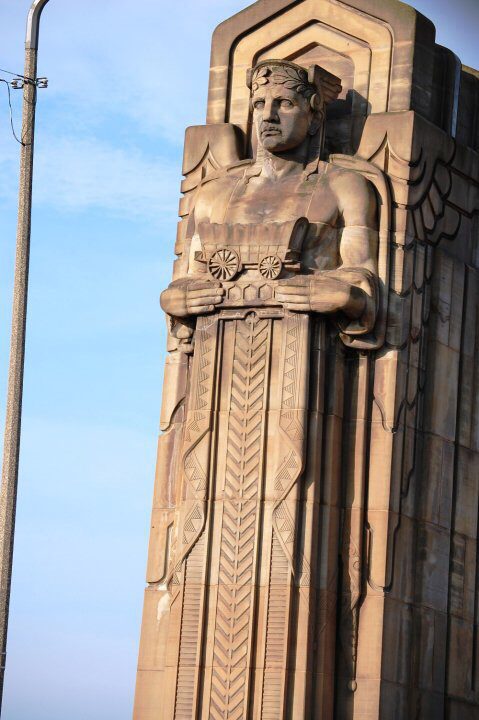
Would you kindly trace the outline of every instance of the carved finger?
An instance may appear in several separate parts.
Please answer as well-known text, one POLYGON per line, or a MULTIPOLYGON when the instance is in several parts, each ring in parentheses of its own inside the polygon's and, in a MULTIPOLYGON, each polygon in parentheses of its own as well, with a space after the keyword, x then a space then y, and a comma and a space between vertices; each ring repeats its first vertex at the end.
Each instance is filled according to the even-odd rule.
POLYGON ((215 290, 214 288, 206 288, 204 289, 199 289, 189 290, 188 295, 189 298, 197 298, 218 297, 222 297, 225 292, 223 288, 219 288, 215 290))
POLYGON ((285 302, 284 305, 285 308, 292 311, 303 312, 308 312, 310 311, 310 307, 309 303, 300 302, 296 303, 290 302, 285 302))
POLYGON ((281 286, 277 288, 276 293, 276 297, 282 294, 287 295, 297 295, 301 296, 308 295, 310 291, 309 286, 303 286, 292 285, 288 286, 281 286))
POLYGON ((202 306, 192 307, 190 308, 190 312, 195 315, 197 315, 206 314, 214 311, 215 309, 215 305, 200 305, 202 306))
POLYGON ((288 279, 278 280, 278 284, 281 288, 288 287, 294 287, 298 288, 307 287, 310 282, 309 278, 302 278, 298 277, 292 280, 288 279))
POLYGON ((205 296, 207 297, 195 298, 188 298, 188 307, 197 307, 212 304, 217 304, 221 303, 223 298, 221 296, 215 297, 217 296, 205 296))
POLYGON ((223 299, 223 294, 207 293, 205 294, 198 295, 194 294, 188 294, 188 303, 192 303, 209 304, 213 301, 218 302, 223 299))
POLYGON ((189 289, 190 291, 203 290, 211 290, 216 288, 221 290, 221 283, 216 281, 197 281, 190 284, 189 289))
POLYGON ((276 293, 275 298, 280 302, 287 303, 285 302, 301 303, 305 303, 309 305, 309 297, 307 300, 307 294, 288 294, 276 293))

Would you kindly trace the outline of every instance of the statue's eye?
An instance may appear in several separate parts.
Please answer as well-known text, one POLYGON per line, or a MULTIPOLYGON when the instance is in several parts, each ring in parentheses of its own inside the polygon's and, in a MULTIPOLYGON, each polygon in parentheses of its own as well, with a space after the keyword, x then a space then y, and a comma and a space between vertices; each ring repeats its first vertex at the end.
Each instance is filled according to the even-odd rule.
POLYGON ((293 107, 293 102, 287 99, 282 99, 281 102, 281 107, 285 108, 289 108, 293 107))
POLYGON ((259 110, 265 109, 264 108, 265 104, 264 100, 257 100, 254 104, 254 109, 259 110))

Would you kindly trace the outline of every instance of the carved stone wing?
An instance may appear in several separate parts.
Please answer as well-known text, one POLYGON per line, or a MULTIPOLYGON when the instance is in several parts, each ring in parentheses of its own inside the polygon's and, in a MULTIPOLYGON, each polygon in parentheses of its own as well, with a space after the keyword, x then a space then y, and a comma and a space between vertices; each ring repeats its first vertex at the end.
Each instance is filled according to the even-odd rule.
POLYGON ((175 250, 178 260, 175 265, 174 279, 181 276, 185 271, 183 260, 188 260, 184 256, 186 251, 185 242, 187 235, 188 221, 196 191, 202 181, 224 168, 240 163, 244 154, 244 136, 241 130, 235 125, 224 123, 190 127, 186 129, 182 172, 184 176, 181 186, 182 195, 179 205, 179 222, 175 250))

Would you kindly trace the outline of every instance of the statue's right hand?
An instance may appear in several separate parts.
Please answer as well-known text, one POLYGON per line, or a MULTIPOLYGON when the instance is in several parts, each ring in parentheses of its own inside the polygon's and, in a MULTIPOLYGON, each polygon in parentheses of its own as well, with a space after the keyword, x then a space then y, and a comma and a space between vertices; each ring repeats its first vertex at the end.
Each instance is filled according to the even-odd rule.
POLYGON ((208 281, 195 281, 187 285, 186 292, 186 303, 188 314, 196 315, 197 314, 205 314, 214 311, 216 306, 222 302, 225 292, 220 282, 208 281))
POLYGON ((205 281, 189 281, 184 283, 172 284, 160 295, 160 303, 163 310, 169 315, 180 318, 195 315, 206 314, 214 311, 215 307, 222 302, 224 294, 224 290, 219 282, 205 281))

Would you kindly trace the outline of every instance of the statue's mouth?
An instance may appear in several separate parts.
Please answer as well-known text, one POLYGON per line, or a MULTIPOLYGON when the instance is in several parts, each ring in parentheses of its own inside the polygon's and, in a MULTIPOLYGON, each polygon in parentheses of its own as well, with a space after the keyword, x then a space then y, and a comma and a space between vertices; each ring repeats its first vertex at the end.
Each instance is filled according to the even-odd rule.
POLYGON ((261 136, 279 135, 281 134, 281 130, 279 128, 275 127, 266 127, 261 130, 261 136))

